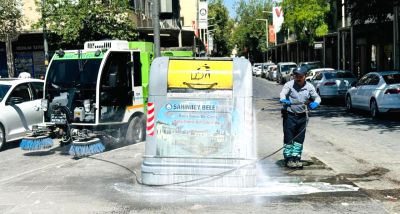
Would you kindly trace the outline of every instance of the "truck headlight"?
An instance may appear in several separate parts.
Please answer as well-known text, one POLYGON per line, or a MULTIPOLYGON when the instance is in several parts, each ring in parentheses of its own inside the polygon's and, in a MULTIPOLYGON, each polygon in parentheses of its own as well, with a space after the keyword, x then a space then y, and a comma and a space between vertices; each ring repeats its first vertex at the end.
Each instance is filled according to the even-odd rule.
POLYGON ((48 100, 46 99, 42 99, 41 102, 41 108, 43 111, 47 111, 48 107, 48 100))
POLYGON ((84 109, 86 113, 87 111, 87 113, 91 111, 91 104, 89 99, 85 99, 87 100, 84 100, 84 109))

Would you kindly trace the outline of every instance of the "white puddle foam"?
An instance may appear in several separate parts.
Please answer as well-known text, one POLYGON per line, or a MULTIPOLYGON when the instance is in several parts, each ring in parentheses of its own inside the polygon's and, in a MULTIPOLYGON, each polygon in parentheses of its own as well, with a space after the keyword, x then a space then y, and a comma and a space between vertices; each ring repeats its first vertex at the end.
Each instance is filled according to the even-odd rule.
POLYGON ((178 186, 158 187, 152 187, 123 183, 114 183, 114 189, 120 192, 141 198, 151 198, 151 196, 156 196, 160 201, 164 199, 168 201, 168 199, 173 198, 202 197, 208 197, 206 198, 215 197, 238 196, 277 196, 300 195, 325 192, 339 192, 358 191, 359 188, 351 185, 343 184, 337 184, 333 185, 328 183, 322 182, 291 183, 290 183, 270 182, 258 184, 256 187, 248 188, 211 187, 182 187, 178 186))

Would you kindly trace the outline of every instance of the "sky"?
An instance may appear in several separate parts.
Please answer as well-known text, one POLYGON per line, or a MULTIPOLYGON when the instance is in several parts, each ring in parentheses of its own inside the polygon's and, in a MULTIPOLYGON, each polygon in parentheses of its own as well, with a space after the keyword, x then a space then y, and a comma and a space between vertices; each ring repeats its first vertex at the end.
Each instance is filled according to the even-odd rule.
POLYGON ((230 17, 233 18, 236 16, 235 10, 234 8, 234 4, 236 0, 224 0, 224 4, 227 8, 229 12, 230 17))
MULTIPOLYGON (((224 4, 227 8, 229 12, 229 14, 231 18, 235 18, 236 14, 234 7, 234 5, 237 0, 223 0, 224 2, 224 4)), ((272 2, 280 2, 283 0, 272 0, 272 2)))

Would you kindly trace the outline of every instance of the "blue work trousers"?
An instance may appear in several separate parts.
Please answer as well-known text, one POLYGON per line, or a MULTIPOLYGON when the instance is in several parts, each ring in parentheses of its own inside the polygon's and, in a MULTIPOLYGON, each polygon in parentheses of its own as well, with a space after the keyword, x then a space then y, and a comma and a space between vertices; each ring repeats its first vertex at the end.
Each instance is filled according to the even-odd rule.
POLYGON ((302 153, 307 123, 307 117, 305 114, 295 115, 287 113, 283 118, 284 143, 284 158, 296 157, 300 158, 302 153))

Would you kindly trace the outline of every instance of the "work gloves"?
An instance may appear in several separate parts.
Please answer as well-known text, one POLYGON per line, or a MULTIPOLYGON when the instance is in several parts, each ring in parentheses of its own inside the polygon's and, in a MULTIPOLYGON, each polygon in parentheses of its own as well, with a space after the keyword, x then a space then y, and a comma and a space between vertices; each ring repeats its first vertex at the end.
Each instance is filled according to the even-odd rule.
POLYGON ((287 99, 281 99, 280 102, 286 105, 291 105, 291 101, 287 99))
POLYGON ((313 110, 319 106, 320 105, 316 102, 312 102, 309 104, 309 108, 312 110, 313 110))

